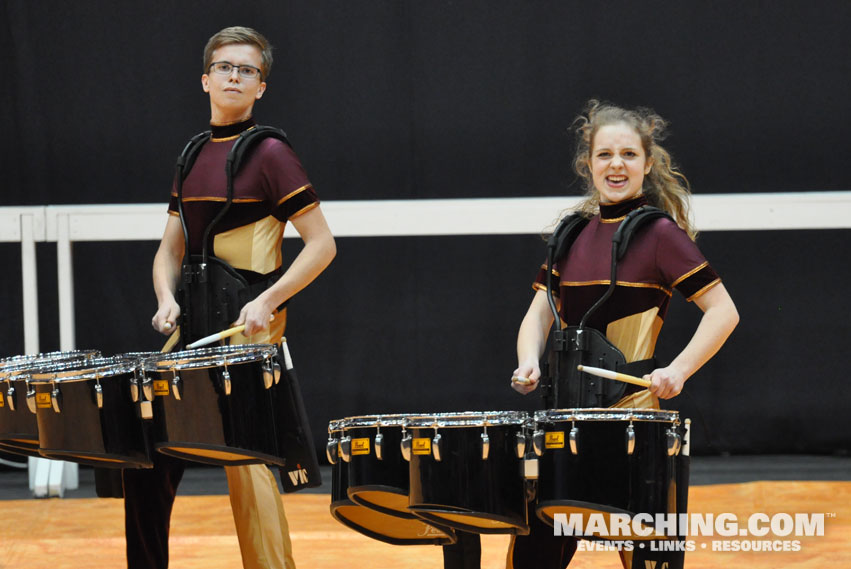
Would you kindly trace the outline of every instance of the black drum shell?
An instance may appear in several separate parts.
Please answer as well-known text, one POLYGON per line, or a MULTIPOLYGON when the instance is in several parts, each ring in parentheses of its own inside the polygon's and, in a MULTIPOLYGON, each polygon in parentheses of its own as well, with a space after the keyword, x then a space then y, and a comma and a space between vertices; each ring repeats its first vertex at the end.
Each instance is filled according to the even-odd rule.
POLYGON ((14 377, 10 382, 5 380, 0 381, 0 392, 2 390, 3 404, 0 408, 0 450, 26 456, 39 457, 39 438, 36 414, 31 412, 28 406, 26 397, 27 385, 24 377, 14 377), (10 383, 14 390, 14 412, 8 396, 8 390, 10 383))
MULTIPOLYGON (((453 516, 455 522, 440 518, 441 522, 458 529, 479 533, 507 533, 524 535, 529 531, 527 522, 525 480, 521 473, 521 462, 516 453, 516 435, 522 430, 519 425, 487 425, 490 446, 487 460, 481 459, 483 426, 443 427, 438 430, 441 436, 441 461, 437 461, 432 454, 422 455, 412 453, 410 464, 410 508, 415 513, 431 521, 435 512, 453 512, 461 516, 453 516), (470 514, 469 523, 457 520, 465 514, 470 514), (480 523, 480 519, 498 522, 492 526, 486 523, 480 523)), ((435 432, 433 427, 409 428, 415 438, 434 438, 435 432)))
POLYGON ((402 457, 401 448, 402 426, 380 426, 380 432, 383 438, 382 447, 382 460, 377 459, 375 444, 375 437, 378 432, 378 426, 360 426, 343 429, 344 436, 349 436, 353 440, 365 438, 369 440, 369 452, 364 454, 356 454, 354 441, 348 466, 348 496, 356 502, 387 513, 409 517, 414 517, 407 509, 407 499, 409 488, 409 463, 402 457), (385 493, 397 497, 402 503, 402 508, 383 508, 370 497, 378 492, 385 493))
POLYGON ((278 443, 271 396, 263 381, 263 359, 227 364, 231 382, 231 394, 225 395, 223 375, 224 366, 176 369, 181 381, 181 400, 174 398, 173 371, 150 371, 146 372, 154 382, 156 393, 158 382, 164 382, 168 387, 168 395, 156 394, 153 404, 154 426, 154 447, 160 452, 195 462, 228 466, 265 463, 283 466, 285 462, 278 451, 278 443))
MULTIPOLYGON (((627 454, 627 420, 579 420, 574 423, 569 421, 540 422, 537 427, 545 432, 564 432, 564 448, 546 448, 539 460, 537 491, 538 517, 552 526, 553 520, 542 513, 541 506, 560 506, 594 511, 634 515, 640 513, 677 513, 677 457, 668 455, 666 432, 674 424, 664 421, 634 421, 635 443, 633 454, 627 454), (578 429, 577 455, 571 452, 568 436, 573 423, 578 429)), ((676 431, 682 436, 682 428, 676 431)))
POLYGON ((34 382, 37 400, 44 401, 37 406, 37 415, 39 438, 39 452, 43 457, 107 468, 152 468, 148 442, 143 422, 139 415, 137 404, 132 401, 130 391, 133 370, 101 377, 99 381, 102 389, 103 407, 98 408, 95 392, 96 379, 78 379, 52 382, 45 380, 34 382), (61 412, 57 413, 48 402, 54 386, 61 392, 61 412))
POLYGON ((332 467, 332 481, 330 510, 333 517, 346 526, 364 535, 383 542, 395 545, 444 545, 455 543, 457 539, 453 529, 436 525, 417 519, 406 519, 395 516, 357 504, 348 498, 349 467, 340 458, 332 467))

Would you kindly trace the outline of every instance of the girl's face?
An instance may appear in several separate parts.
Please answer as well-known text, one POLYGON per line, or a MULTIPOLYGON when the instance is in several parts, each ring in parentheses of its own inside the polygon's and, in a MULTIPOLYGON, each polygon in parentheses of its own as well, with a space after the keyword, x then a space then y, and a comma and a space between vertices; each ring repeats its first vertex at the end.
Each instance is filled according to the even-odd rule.
POLYGON ((643 178, 650 172, 653 161, 647 158, 638 133, 634 128, 625 123, 616 123, 602 126, 598 129, 592 142, 589 167, 592 175, 593 184, 600 196, 600 203, 607 204, 616 203, 634 198, 642 193, 643 178))

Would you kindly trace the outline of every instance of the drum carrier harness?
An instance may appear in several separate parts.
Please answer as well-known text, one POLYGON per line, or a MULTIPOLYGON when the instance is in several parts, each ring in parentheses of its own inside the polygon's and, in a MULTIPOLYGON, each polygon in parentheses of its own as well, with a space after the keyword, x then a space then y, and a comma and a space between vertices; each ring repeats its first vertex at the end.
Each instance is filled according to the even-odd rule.
MULTIPOLYGON (((210 254, 208 250, 212 231, 229 209, 233 201, 234 179, 247 153, 265 138, 275 138, 292 147, 283 130, 268 126, 257 126, 240 134, 226 157, 227 196, 225 204, 204 230, 201 255, 190 255, 189 234, 183 207, 183 183, 191 170, 203 146, 211 138, 211 131, 205 131, 193 137, 187 144, 178 158, 176 168, 176 184, 178 211, 184 235, 185 249, 177 295, 177 300, 182 309, 181 344, 185 345, 206 335, 229 327, 238 318, 241 307, 275 283, 282 273, 283 267, 251 283, 246 277, 224 261, 210 254)), ((278 309, 287 306, 285 301, 278 309)))
POLYGON ((590 221, 579 213, 575 213, 563 219, 547 241, 547 296, 550 308, 554 316, 554 323, 548 360, 542 363, 542 396, 545 408, 609 407, 627 395, 641 390, 637 386, 595 377, 577 370, 577 365, 587 365, 640 376, 650 372, 657 367, 655 358, 626 363, 625 355, 608 340, 604 334, 597 330, 586 326, 588 319, 612 294, 616 288, 617 264, 625 253, 633 235, 650 221, 663 217, 672 219, 668 213, 656 207, 643 206, 628 213, 612 238, 611 270, 609 286, 602 296, 587 310, 578 326, 561 327, 561 320, 553 295, 552 284, 553 268, 556 262, 565 256, 579 234, 590 221))

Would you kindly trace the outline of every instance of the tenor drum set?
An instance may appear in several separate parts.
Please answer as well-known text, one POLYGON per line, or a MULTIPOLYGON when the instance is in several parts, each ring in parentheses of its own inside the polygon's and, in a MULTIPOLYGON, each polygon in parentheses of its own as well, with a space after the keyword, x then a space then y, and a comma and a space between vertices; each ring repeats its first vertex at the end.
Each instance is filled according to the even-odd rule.
POLYGON ((0 450, 18 455, 56 459, 107 468, 152 468, 155 451, 202 463, 221 465, 267 464, 285 466, 286 425, 280 405, 287 399, 276 391, 285 389, 277 346, 263 344, 213 347, 167 353, 130 353, 105 358, 95 350, 59 352, 0 359, 0 450))
MULTIPOLYGON (((535 412, 508 411, 355 416, 329 422, 327 452, 333 475, 331 514, 341 523, 376 540, 398 545, 453 544, 458 531, 486 534, 529 534, 529 514, 552 526, 557 514, 598 514, 602 516, 685 513, 689 420, 681 422, 677 412, 651 409, 583 408, 579 409, 552 409, 535 412)), ((621 535, 620 539, 656 539, 650 520, 636 535, 621 535)), ((605 536, 589 534, 587 539, 601 539, 605 536)))

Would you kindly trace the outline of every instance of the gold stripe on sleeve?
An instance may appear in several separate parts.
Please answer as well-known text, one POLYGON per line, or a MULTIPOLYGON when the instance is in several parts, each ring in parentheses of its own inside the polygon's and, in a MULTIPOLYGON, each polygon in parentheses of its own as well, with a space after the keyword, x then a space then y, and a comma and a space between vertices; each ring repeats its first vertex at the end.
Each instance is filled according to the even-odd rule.
POLYGON ((690 302, 698 298, 704 294, 709 290, 721 282, 721 278, 717 278, 708 284, 686 299, 686 300, 690 302))
POLYGON ((690 271, 686 273, 674 281, 671 285, 672 288, 676 287, 680 283, 703 268, 708 266, 708 262, 704 262, 690 271))
POLYGON ((289 199, 301 192, 307 189, 312 187, 311 184, 307 184, 291 192, 284 197, 279 200, 276 205, 279 206, 289 199))

